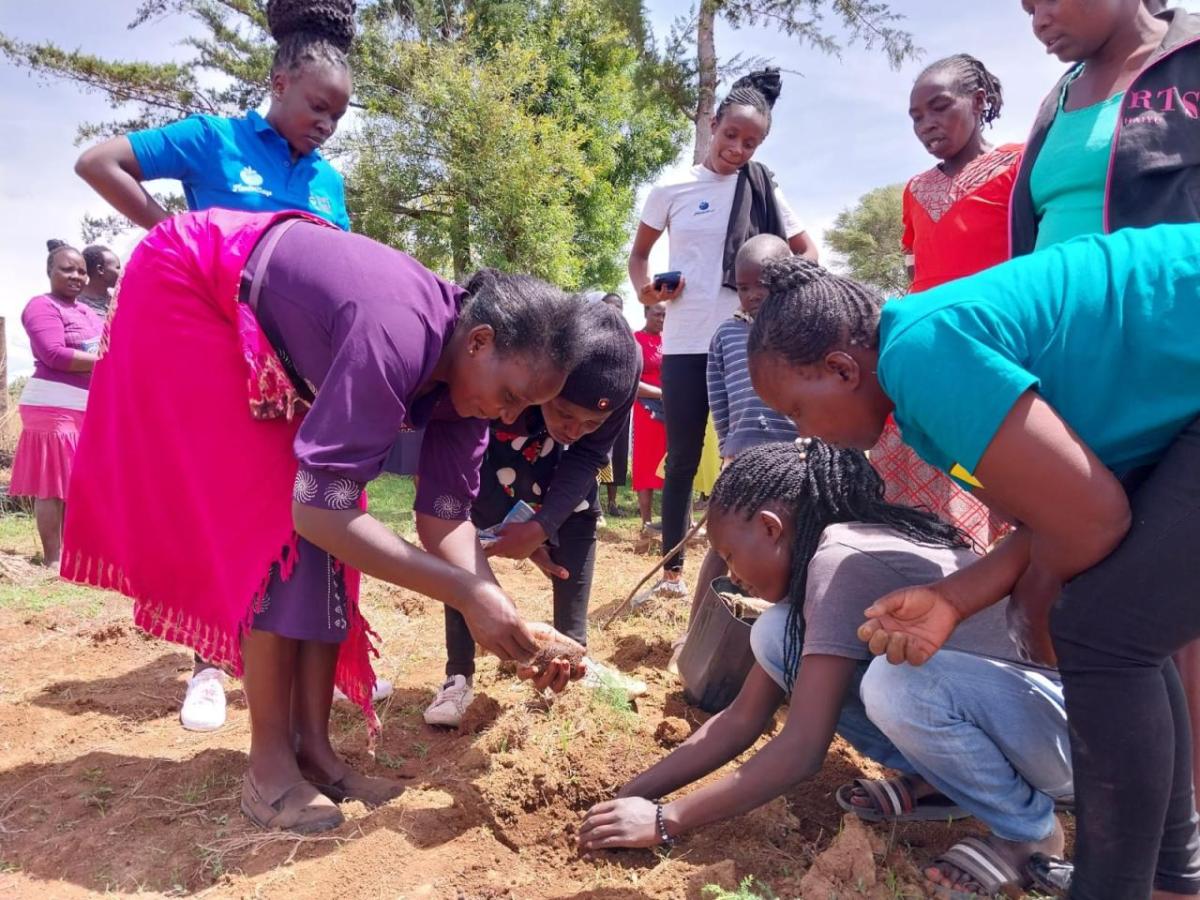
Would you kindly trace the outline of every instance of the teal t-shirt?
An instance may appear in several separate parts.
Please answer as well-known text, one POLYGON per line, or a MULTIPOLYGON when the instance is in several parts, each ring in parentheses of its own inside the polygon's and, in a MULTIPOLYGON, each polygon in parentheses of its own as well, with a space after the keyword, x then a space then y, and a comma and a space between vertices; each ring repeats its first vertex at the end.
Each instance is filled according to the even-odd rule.
POLYGON ((1004 418, 1024 391, 1034 387, 1106 465, 1118 473, 1158 460, 1179 433, 1200 414, 1200 224, 1186 223, 1081 237, 884 306, 880 324, 879 381, 895 407, 895 417, 905 441, 928 463, 976 487, 972 474, 1004 418))
POLYGON ((1081 109, 1068 111, 1063 109, 1069 83, 1063 88, 1058 110, 1030 174, 1030 192, 1039 222, 1036 249, 1041 249, 1081 235, 1104 232, 1104 207, 1112 144, 1124 95, 1118 94, 1102 102, 1081 109))

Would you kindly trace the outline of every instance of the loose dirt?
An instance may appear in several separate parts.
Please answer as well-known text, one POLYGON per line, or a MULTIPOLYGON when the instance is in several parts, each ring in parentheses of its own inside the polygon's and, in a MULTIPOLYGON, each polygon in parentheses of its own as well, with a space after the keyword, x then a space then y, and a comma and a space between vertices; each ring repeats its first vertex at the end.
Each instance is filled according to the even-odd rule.
MULTIPOLYGON (((840 815, 832 794, 842 782, 876 770, 838 742, 821 774, 794 793, 745 816, 695 832, 670 851, 621 851, 581 857, 574 842, 583 813, 690 734, 707 716, 688 706, 674 677, 663 671, 672 640, 684 631, 687 603, 657 603, 602 632, 594 624, 588 653, 646 681, 650 691, 630 710, 607 693, 575 689, 549 702, 481 655, 474 703, 458 731, 430 729, 420 717, 443 673, 443 616, 439 604, 369 581, 363 603, 382 640, 378 671, 395 682, 395 693, 379 710, 384 729, 375 758, 368 757, 362 718, 354 709, 337 707, 333 723, 336 746, 361 771, 402 779, 406 792, 377 811, 350 803, 345 825, 332 834, 304 838, 256 831, 239 814, 238 799, 249 736, 246 706, 237 681, 229 683, 229 723, 213 735, 185 732, 176 719, 192 659, 183 649, 144 637, 129 623, 127 602, 118 596, 59 586, 66 600, 0 606, 0 896, 73 899, 98 893, 251 898, 590 898, 594 900, 681 900, 701 897, 705 884, 733 889, 747 874, 782 897, 921 897, 914 866, 972 826, 868 829, 840 815)), ((601 623, 647 567, 628 542, 606 539, 599 548, 591 621, 601 623)), ((531 565, 499 561, 498 576, 531 620, 550 620, 550 583, 531 565)))

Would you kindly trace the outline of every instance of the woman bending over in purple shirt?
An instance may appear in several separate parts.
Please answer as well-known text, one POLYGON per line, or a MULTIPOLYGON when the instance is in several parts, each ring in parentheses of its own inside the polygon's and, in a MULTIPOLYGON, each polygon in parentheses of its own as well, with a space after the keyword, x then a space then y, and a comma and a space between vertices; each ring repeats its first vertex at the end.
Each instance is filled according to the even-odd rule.
MULTIPOLYGON (((151 230, 129 260, 97 373, 65 535, 63 577, 131 595, 137 624, 156 635, 188 645, 205 659, 243 676, 252 737, 240 808, 259 827, 322 832, 344 821, 336 804, 352 798, 376 806, 400 793, 397 783, 353 771, 332 749, 327 728, 334 684, 364 709, 373 734, 380 727, 371 709, 371 635, 357 604, 359 572, 426 594, 461 612, 474 639, 502 658, 530 662, 537 648, 533 635, 495 580, 469 518, 491 418, 513 423, 526 407, 555 398, 575 362, 580 302, 537 279, 484 270, 463 289, 440 278, 403 253, 304 214, 209 211, 174 217, 151 230), (414 514, 420 548, 401 538, 367 512, 364 487, 379 474, 398 431, 405 425, 425 428, 414 514)), ((537 684, 561 689, 575 672, 556 659, 542 668, 537 684)))

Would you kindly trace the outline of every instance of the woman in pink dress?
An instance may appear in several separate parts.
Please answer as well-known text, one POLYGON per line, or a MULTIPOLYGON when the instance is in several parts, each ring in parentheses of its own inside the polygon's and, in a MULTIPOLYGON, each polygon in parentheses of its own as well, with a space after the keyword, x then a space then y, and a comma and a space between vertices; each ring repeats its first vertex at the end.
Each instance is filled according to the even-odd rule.
POLYGON ((638 391, 638 400, 633 409, 633 449, 632 486, 637 495, 643 528, 650 526, 653 515, 653 491, 663 487, 663 480, 658 474, 658 468, 666 453, 666 432, 662 412, 661 370, 663 357, 661 335, 666 313, 665 303, 645 307, 645 327, 634 334, 643 353, 643 372, 638 391))
POLYGON ((73 463, 103 324, 101 318, 91 307, 76 301, 89 279, 83 254, 61 241, 50 240, 47 267, 51 291, 31 299, 22 313, 22 323, 28 334, 35 361, 34 373, 23 390, 19 406, 22 428, 15 455, 9 494, 34 498, 35 515, 45 566, 57 569, 60 561, 65 506, 73 463))

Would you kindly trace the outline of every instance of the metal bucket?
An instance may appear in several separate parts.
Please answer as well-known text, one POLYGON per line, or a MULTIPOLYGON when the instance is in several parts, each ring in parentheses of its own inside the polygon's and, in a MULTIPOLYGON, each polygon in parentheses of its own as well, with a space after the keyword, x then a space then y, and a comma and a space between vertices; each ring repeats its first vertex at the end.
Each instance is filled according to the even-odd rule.
POLYGON ((755 660, 750 646, 750 629, 758 614, 750 609, 737 616, 720 594, 748 596, 724 576, 711 582, 700 603, 678 660, 678 669, 684 685, 684 694, 688 702, 710 713, 718 712, 728 706, 737 695, 755 660))

